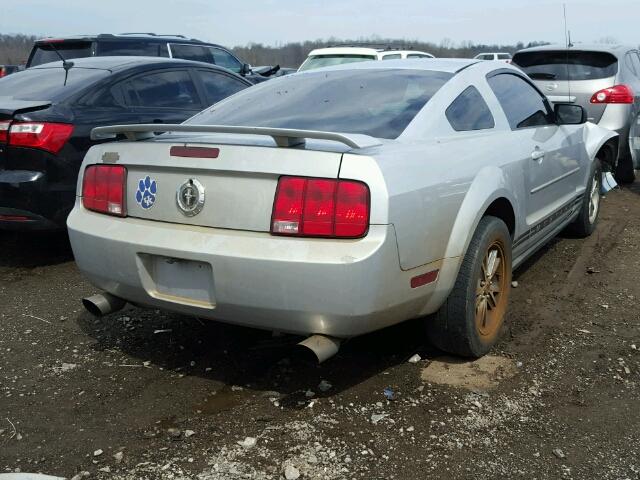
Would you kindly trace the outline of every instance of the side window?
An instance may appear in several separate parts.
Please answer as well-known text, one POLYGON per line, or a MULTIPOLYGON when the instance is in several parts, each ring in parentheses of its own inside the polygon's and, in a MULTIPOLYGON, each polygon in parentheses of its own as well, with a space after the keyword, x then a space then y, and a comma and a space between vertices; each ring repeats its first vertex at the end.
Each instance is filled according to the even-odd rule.
POLYGON ((116 83, 116 84, 95 90, 82 97, 78 102, 79 105, 102 108, 122 108, 126 107, 126 102, 121 87, 121 83, 116 83))
POLYGON ((430 58, 426 55, 422 54, 407 54, 407 58, 409 59, 414 58, 430 58))
POLYGON ((198 74, 203 84, 207 97, 208 103, 213 104, 247 87, 244 83, 225 74, 203 70, 198 70, 198 74))
POLYGON ((242 65, 236 58, 229 53, 221 49, 217 48, 210 48, 210 51, 213 56, 215 64, 222 67, 237 73, 241 72, 242 65))
POLYGON ((637 51, 633 51, 628 54, 630 55, 632 64, 633 64, 636 76, 640 78, 640 59, 637 51))
POLYGON ((103 90, 94 98, 92 100, 91 104, 96 107, 125 107, 126 103, 123 97, 122 91, 119 85, 115 85, 103 90))
POLYGON ((202 106, 194 84, 187 71, 170 71, 156 72, 139 76, 126 83, 124 87, 128 90, 132 106, 144 107, 196 109, 202 106))
POLYGON ((625 56, 625 62, 626 66, 633 74, 637 76, 638 72, 635 67, 633 60, 634 55, 632 55, 632 52, 628 52, 625 56))
POLYGON ((457 131, 468 131, 494 128, 495 124, 491 111, 480 93, 475 87, 470 86, 461 93, 451 104, 446 110, 445 114, 453 129, 457 131))
POLYGON ((401 54, 389 54, 384 56, 383 55, 382 60, 384 60, 401 59, 401 54))
POLYGON ((512 74, 499 74, 488 78, 488 82, 494 93, 499 101, 512 129, 515 129, 553 124, 553 116, 549 110, 545 101, 541 94, 527 82, 519 76, 512 74))
POLYGON ((181 44, 170 44, 171 53, 173 58, 177 58, 208 63, 214 63, 212 55, 205 46, 181 44))

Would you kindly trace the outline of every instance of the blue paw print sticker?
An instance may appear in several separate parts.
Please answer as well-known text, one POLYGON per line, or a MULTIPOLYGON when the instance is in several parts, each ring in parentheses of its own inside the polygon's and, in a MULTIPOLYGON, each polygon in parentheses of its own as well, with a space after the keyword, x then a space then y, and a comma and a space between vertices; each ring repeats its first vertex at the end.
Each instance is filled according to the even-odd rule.
POLYGON ((147 209, 151 208, 154 204, 156 200, 157 186, 157 182, 149 177, 151 176, 147 176, 143 179, 139 179, 138 188, 135 195, 136 201, 143 209, 147 209))

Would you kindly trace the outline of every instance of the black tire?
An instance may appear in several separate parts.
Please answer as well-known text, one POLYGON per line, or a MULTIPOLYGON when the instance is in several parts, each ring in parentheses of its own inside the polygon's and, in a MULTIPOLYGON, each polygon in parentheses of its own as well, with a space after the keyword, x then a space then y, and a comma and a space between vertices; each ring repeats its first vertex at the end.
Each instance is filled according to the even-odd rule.
POLYGON ((600 192, 600 187, 602 183, 602 170, 600 161, 597 158, 592 164, 584 196, 582 200, 580 211, 576 219, 569 225, 567 229, 570 233, 580 237, 587 237, 591 235, 595 229, 597 224, 600 208, 601 201, 600 192), (597 195, 597 203, 595 206, 595 212, 592 212, 593 201, 592 194, 597 195))
POLYGON ((634 182, 636 177, 635 174, 633 162, 631 156, 626 156, 618 159, 618 162, 615 173, 615 177, 618 183, 623 184, 629 184, 634 182))
POLYGON ((448 298, 436 314, 426 319, 427 334, 431 343, 446 352, 466 357, 482 357, 496 344, 503 323, 511 285, 512 265, 512 240, 507 226, 500 218, 485 215, 481 220, 474 234, 464 258, 453 289, 448 298), (501 248, 500 277, 500 292, 498 302, 493 299, 495 306, 491 331, 482 331, 486 321, 478 321, 478 302, 485 302, 484 312, 487 319, 491 301, 483 299, 479 292, 486 286, 486 281, 482 285, 483 273, 483 265, 489 259, 492 248, 501 248))

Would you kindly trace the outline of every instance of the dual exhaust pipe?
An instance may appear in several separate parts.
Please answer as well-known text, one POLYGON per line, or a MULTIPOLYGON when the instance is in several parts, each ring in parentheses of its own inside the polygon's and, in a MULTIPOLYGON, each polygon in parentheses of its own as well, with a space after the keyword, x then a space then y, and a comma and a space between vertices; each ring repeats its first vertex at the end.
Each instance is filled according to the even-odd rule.
POLYGON ((120 298, 105 292, 106 293, 97 294, 82 299, 83 305, 88 312, 97 317, 101 317, 120 310, 125 306, 127 302, 120 298))
MULTIPOLYGON (((341 340, 337 338, 317 334, 309 337, 297 344, 298 350, 308 360, 311 353, 311 360, 321 363, 334 356, 340 348, 341 340)), ((82 299, 83 305, 88 312, 97 317, 101 317, 120 310, 128 303, 123 299, 105 292, 82 299)))

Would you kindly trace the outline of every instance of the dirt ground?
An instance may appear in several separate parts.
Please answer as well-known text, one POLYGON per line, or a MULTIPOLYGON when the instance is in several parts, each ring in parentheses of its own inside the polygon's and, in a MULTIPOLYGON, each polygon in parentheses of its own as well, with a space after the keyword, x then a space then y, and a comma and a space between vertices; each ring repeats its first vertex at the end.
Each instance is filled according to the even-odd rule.
POLYGON ((516 272, 504 338, 487 359, 471 363, 445 357, 422 341, 419 322, 412 322, 347 342, 337 356, 321 366, 305 366, 291 357, 291 347, 298 339, 217 324, 152 310, 129 308, 98 321, 83 311, 79 299, 95 291, 76 269, 64 235, 0 234, 0 472, 40 472, 69 478, 126 479, 333 479, 640 479, 640 183, 606 196, 597 232, 589 240, 559 237, 516 272), (417 352, 422 359, 413 364, 407 360, 417 352))

